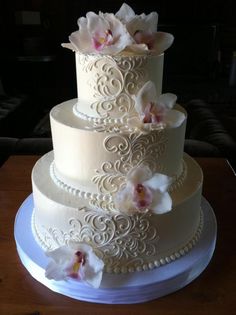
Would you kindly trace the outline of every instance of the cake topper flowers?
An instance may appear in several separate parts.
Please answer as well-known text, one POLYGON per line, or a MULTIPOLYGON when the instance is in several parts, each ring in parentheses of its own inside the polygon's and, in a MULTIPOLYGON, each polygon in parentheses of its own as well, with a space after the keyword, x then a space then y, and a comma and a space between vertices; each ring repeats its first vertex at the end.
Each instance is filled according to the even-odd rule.
POLYGON ((69 278, 84 282, 95 288, 99 288, 102 278, 104 264, 102 260, 97 257, 93 251, 92 247, 86 244, 82 243, 75 243, 71 242, 69 246, 62 246, 52 251, 46 252, 47 256, 51 258, 51 260, 46 268, 45 274, 47 278, 57 280, 65 280, 69 278))
POLYGON ((130 118, 128 122, 130 127, 135 127, 141 129, 145 128, 145 124, 151 124, 161 128, 166 126, 174 128, 180 126, 185 118, 185 115, 181 112, 172 108, 176 104, 177 96, 171 93, 167 93, 157 96, 155 85, 152 81, 147 81, 143 86, 138 92, 134 98, 135 104, 135 108, 139 116, 130 118))
POLYGON ((69 36, 70 44, 62 44, 62 46, 77 51, 84 53, 116 54, 125 49, 129 45, 133 43, 134 41, 129 34, 127 30, 123 24, 120 20, 116 18, 114 14, 107 14, 99 13, 99 16, 93 12, 88 12, 85 17, 78 18, 78 22, 79 30, 73 33, 69 36))
POLYGON ((139 166, 134 168, 127 174, 125 187, 116 194, 115 201, 116 207, 122 212, 131 215, 137 212, 143 213, 149 210, 156 214, 161 214, 170 211, 172 207, 172 201, 170 196, 167 190, 171 183, 171 178, 163 174, 157 173, 153 174, 148 166, 144 165, 139 166))
POLYGON ((136 15, 131 7, 125 3, 124 3, 116 14, 116 15, 126 26, 129 33, 135 41, 135 44, 129 46, 128 48, 135 51, 142 51, 147 50, 156 54, 159 55, 172 45, 174 38, 172 34, 163 32, 157 32, 158 16, 157 12, 152 12, 146 16, 146 14, 136 15))
POLYGON ((78 22, 79 30, 72 33, 69 37, 70 43, 62 44, 62 46, 82 53, 95 54, 106 54, 115 55, 125 51, 132 51, 136 53, 150 53, 160 54, 168 48, 172 43, 174 38, 171 34, 157 31, 158 14, 154 11, 147 15, 143 14, 136 16, 131 7, 124 3, 116 14, 99 12, 99 14, 92 12, 88 12, 85 17, 79 17, 78 22))

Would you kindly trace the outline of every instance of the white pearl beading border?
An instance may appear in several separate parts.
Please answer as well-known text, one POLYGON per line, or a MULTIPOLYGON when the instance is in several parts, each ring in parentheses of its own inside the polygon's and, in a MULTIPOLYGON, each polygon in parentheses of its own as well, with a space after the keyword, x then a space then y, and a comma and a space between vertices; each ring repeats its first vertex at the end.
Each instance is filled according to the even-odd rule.
POLYGON ((159 130, 163 130, 166 126, 166 125, 162 123, 156 124, 157 123, 146 124, 142 128, 138 127, 129 126, 128 122, 129 118, 132 118, 126 115, 121 118, 110 118, 108 117, 104 118, 92 117, 80 112, 77 108, 75 103, 73 107, 73 113, 79 118, 91 124, 86 126, 85 129, 91 130, 99 132, 113 132, 117 133, 137 131, 144 134, 150 131, 159 130))
POLYGON ((155 268, 157 268, 170 263, 180 258, 188 253, 196 244, 199 240, 200 239, 203 228, 204 222, 202 209, 200 212, 200 218, 198 227, 192 239, 185 245, 178 250, 167 256, 158 259, 148 263, 140 264, 139 266, 126 268, 128 267, 120 267, 122 268, 116 267, 114 268, 110 267, 110 268, 105 266, 105 271, 108 273, 113 273, 117 274, 122 273, 129 273, 145 271, 151 270, 155 268))
POLYGON ((57 177, 54 167, 54 161, 53 161, 50 166, 50 175, 53 181, 57 186, 71 194, 75 196, 80 198, 84 198, 86 200, 95 200, 109 202, 107 203, 112 202, 112 195, 104 194, 100 194, 87 192, 71 186, 65 183, 57 177))
POLYGON ((107 117, 103 118, 93 117, 85 114, 81 112, 77 109, 77 102, 73 107, 73 112, 76 116, 80 118, 96 125, 108 125, 110 124, 121 125, 125 123, 125 121, 122 117, 121 119, 117 118, 111 118, 107 117))
MULTIPOLYGON (((57 177, 55 170, 55 165, 54 161, 53 161, 50 166, 50 175, 54 183, 59 187, 69 193, 77 197, 87 200, 92 201, 90 200, 103 201, 109 203, 113 203, 113 196, 110 194, 102 194, 94 193, 83 191, 79 189, 67 184, 57 177)), ((184 181, 186 177, 187 171, 187 167, 185 162, 183 159, 182 164, 183 162, 183 168, 182 172, 179 177, 177 177, 175 181, 172 184, 169 189, 169 192, 172 192, 177 189, 180 188, 184 181)))

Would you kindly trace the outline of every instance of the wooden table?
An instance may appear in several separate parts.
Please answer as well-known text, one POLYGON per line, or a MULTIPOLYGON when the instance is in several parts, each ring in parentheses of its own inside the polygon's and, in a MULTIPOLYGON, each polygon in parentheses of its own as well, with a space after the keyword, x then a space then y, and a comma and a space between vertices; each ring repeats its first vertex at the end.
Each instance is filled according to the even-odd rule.
POLYGON ((0 315, 23 314, 27 315, 52 314, 66 314, 70 315, 77 314, 109 314, 150 315, 154 314, 169 315, 179 314, 183 315, 208 314, 236 314, 236 253, 235 249, 236 239, 236 179, 226 160, 214 158, 197 158, 204 172, 204 185, 203 194, 210 203, 214 210, 218 221, 218 236, 216 249, 213 258, 205 271, 193 282, 179 291, 156 300, 141 304, 127 305, 107 305, 82 302, 54 293, 32 278, 28 272, 22 265, 17 254, 13 233, 15 216, 20 205, 31 192, 31 169, 39 156, 12 156, 0 169, 0 315))

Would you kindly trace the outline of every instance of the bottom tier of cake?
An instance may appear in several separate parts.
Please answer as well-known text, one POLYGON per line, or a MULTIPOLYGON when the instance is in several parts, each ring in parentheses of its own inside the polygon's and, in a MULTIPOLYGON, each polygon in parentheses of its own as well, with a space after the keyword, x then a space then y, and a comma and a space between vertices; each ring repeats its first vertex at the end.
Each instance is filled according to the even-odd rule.
POLYGON ((200 208, 202 187, 202 171, 196 162, 185 153, 184 160, 187 171, 186 177, 181 187, 171 193, 174 208, 166 214, 156 215, 149 212, 143 214, 139 213, 131 216, 119 213, 112 213, 91 209, 85 200, 79 198, 57 186, 50 176, 50 166, 53 161, 53 152, 49 152, 40 159, 35 165, 32 173, 33 195, 35 208, 32 218, 32 227, 35 239, 44 250, 51 250, 73 241, 86 243, 92 246, 97 255, 105 262, 105 272, 116 273, 122 273, 152 269, 175 260, 191 250, 200 237, 203 225, 203 221, 200 208))

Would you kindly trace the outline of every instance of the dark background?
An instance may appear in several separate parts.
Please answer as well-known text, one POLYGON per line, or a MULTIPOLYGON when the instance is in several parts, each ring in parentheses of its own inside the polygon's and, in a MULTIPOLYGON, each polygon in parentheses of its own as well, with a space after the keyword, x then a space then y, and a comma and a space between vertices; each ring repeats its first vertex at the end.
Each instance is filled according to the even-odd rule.
MULTIPOLYGON (((78 29, 77 22, 78 17, 83 16, 89 11, 116 12, 124 1, 57 0, 39 0, 13 1, 1 1, 0 14, 1 35, 0 66, 0 73, 6 92, 12 93, 21 92, 32 94, 41 98, 44 106, 52 106, 56 102, 76 96, 74 57, 71 52, 61 47, 61 42, 68 42, 68 37, 70 33, 78 29), (33 17, 35 25, 29 25, 30 21, 22 17, 25 11, 33 11, 38 14, 38 21, 33 17)), ((165 61, 164 86, 163 90, 174 88, 181 101, 194 97, 207 96, 206 82, 209 88, 217 84, 222 84, 226 87, 235 84, 234 80, 230 78, 232 69, 233 53, 236 49, 236 10, 235 1, 222 1, 217 0, 205 1, 177 1, 159 0, 155 2, 151 1, 126 1, 137 13, 157 11, 159 15, 159 30, 170 32, 175 35, 175 41, 172 47, 166 52, 165 61), (190 83, 202 85, 195 95, 194 90, 184 91, 182 86, 190 83)), ((213 97, 210 89, 209 96, 213 97)))
MULTIPOLYGON (((0 138, 32 138, 50 137, 50 133, 47 116, 50 109, 60 102, 77 97, 74 56, 72 52, 61 47, 61 43, 68 42, 68 37, 70 33, 78 29, 77 22, 78 17, 83 16, 89 11, 117 12, 123 2, 115 0, 111 1, 105 0, 96 1, 84 0, 24 0, 14 1, 0 1, 0 36, 1 40, 0 59, 0 138)), ((163 85, 163 92, 171 92, 177 94, 179 102, 188 108, 187 104, 197 99, 202 101, 216 117, 233 140, 235 139, 236 107, 236 0, 204 0, 180 1, 161 0, 153 1, 141 0, 133 1, 126 1, 134 10, 136 14, 147 13, 157 11, 159 15, 158 29, 172 33, 176 37, 173 46, 166 52, 163 85), (226 114, 231 119, 229 129, 229 121, 223 119, 226 114)), ((190 133, 192 125, 188 127, 187 137, 198 138, 190 133)), ((190 115, 189 121, 194 121, 190 115)), ((28 153, 35 153, 32 149, 28 153)))

